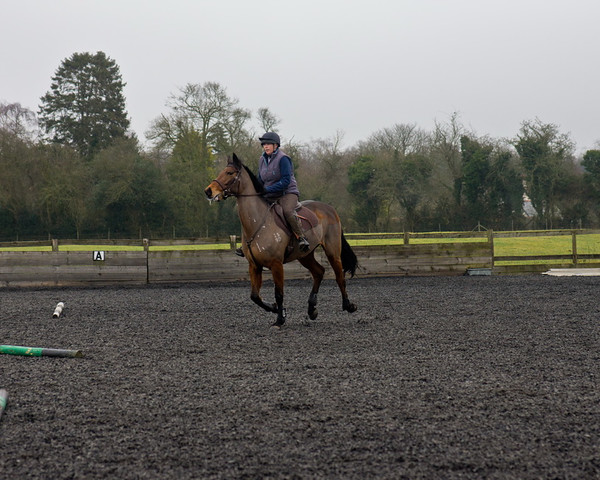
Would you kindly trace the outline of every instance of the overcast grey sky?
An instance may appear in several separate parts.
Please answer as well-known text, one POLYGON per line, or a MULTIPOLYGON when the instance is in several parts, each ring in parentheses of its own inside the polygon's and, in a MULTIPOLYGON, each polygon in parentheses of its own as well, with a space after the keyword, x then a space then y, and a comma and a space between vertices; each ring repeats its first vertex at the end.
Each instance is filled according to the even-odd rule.
POLYGON ((2 0, 0 101, 17 102, 37 112, 40 97, 50 88, 51 78, 63 60, 74 53, 103 51, 119 65, 126 87, 125 94, 133 128, 142 141, 152 119, 168 111, 164 104, 169 96, 187 83, 219 82, 244 107, 253 111, 266 106, 282 120, 279 130, 283 138, 304 142, 344 132, 344 148, 353 145, 376 131, 400 123, 416 123, 420 128, 431 129, 436 121, 445 121, 457 111, 463 124, 480 135, 515 137, 523 120, 536 119, 559 126, 562 133, 570 133, 580 153, 600 141, 600 73, 598 27, 600 0, 187 0, 2 0))

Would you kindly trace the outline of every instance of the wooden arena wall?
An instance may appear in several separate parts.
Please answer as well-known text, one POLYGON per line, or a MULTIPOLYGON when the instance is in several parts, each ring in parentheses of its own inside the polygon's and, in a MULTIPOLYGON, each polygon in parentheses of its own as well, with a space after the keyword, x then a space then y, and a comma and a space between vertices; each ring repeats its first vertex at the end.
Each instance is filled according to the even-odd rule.
MULTIPOLYGON (((72 251, 31 252, 0 251, 0 287, 19 286, 60 286, 134 284, 153 284, 183 282, 248 281, 247 261, 234 255, 233 250, 154 250, 147 248, 143 251, 115 251, 107 250, 102 253, 103 260, 98 260, 98 252, 72 251)), ((463 275, 470 269, 491 269, 493 255, 490 242, 473 242, 357 247, 352 247, 360 262, 356 275, 362 277, 376 276, 439 275, 463 275)), ((310 278, 309 274, 297 261, 285 265, 286 279, 310 278)), ((326 268, 326 278, 334 278, 333 273, 321 248, 317 252, 317 258, 326 268)), ((270 273, 266 270, 265 278, 270 279, 270 273)))

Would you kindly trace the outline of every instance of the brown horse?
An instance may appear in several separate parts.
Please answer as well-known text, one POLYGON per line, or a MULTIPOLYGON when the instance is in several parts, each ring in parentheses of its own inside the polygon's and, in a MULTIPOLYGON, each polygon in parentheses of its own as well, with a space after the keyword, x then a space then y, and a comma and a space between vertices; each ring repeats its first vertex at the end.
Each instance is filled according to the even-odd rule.
POLYGON ((251 284, 251 299, 266 311, 276 313, 277 318, 273 326, 279 327, 285 323, 285 310, 283 306, 284 292, 284 264, 296 260, 309 270, 313 278, 313 284, 308 303, 308 314, 311 319, 317 318, 317 295, 324 276, 325 268, 315 260, 314 251, 317 246, 321 245, 335 274, 336 280, 342 295, 342 309, 352 313, 358 308, 349 301, 346 289, 345 272, 353 276, 357 267, 357 258, 343 235, 340 219, 333 207, 318 201, 304 201, 299 204, 298 216, 303 219, 305 235, 310 243, 309 252, 303 252, 298 248, 297 241, 286 225, 278 218, 277 205, 267 202, 263 197, 264 189, 256 177, 234 154, 226 166, 204 191, 210 201, 220 201, 232 196, 237 198, 238 206, 238 213, 242 226, 242 248, 249 265, 249 273, 251 284), (263 268, 270 268, 274 282, 276 304, 265 304, 260 295, 263 268))

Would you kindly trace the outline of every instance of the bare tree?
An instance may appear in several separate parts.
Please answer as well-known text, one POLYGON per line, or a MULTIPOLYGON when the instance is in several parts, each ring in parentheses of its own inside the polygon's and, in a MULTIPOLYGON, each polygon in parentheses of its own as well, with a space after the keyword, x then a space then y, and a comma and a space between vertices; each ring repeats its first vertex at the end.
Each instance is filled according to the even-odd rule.
POLYGON ((167 104, 170 109, 169 113, 156 119, 147 133, 148 138, 163 146, 168 145, 173 147, 181 137, 194 130, 200 135, 201 155, 208 157, 213 153, 231 149, 249 135, 245 129, 245 124, 250 118, 250 112, 237 106, 240 101, 229 96, 225 88, 214 82, 208 82, 202 85, 196 84, 188 84, 180 89, 179 93, 171 96, 167 104))
POLYGON ((441 181, 451 189, 454 189, 454 182, 461 178, 461 174, 462 162, 460 150, 460 139, 466 133, 465 129, 459 120, 459 115, 455 112, 450 117, 449 121, 445 123, 435 122, 435 128, 433 134, 433 152, 434 162, 440 167, 447 172, 450 182, 441 181))
POLYGON ((392 153, 396 153, 404 156, 410 153, 416 153, 420 152, 427 146, 429 139, 429 135, 424 131, 420 129, 414 124, 396 124, 391 127, 383 129, 375 133, 367 141, 379 150, 384 150, 392 153))
POLYGON ((0 129, 17 137, 26 140, 31 140, 38 134, 38 125, 37 118, 34 112, 24 107, 19 103, 0 103, 0 129))
POLYGON ((341 148, 344 133, 338 132, 333 137, 313 140, 309 148, 298 149, 298 159, 299 167, 297 173, 303 198, 308 198, 320 200, 335 206, 343 220, 350 217, 350 207, 349 194, 347 190, 348 180, 347 170, 351 162, 350 155, 341 148))
POLYGON ((272 131, 277 129, 281 121, 277 116, 270 111, 268 107, 263 107, 258 109, 257 114, 258 121, 261 128, 263 132, 272 131))

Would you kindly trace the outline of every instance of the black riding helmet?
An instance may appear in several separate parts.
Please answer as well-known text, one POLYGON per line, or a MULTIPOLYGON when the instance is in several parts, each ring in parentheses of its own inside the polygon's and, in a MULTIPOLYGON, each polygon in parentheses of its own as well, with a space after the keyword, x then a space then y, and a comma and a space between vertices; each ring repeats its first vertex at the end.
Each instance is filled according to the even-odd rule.
POLYGON ((279 135, 273 132, 267 132, 260 137, 259 138, 261 145, 268 144, 275 144, 280 147, 280 139, 279 135))

